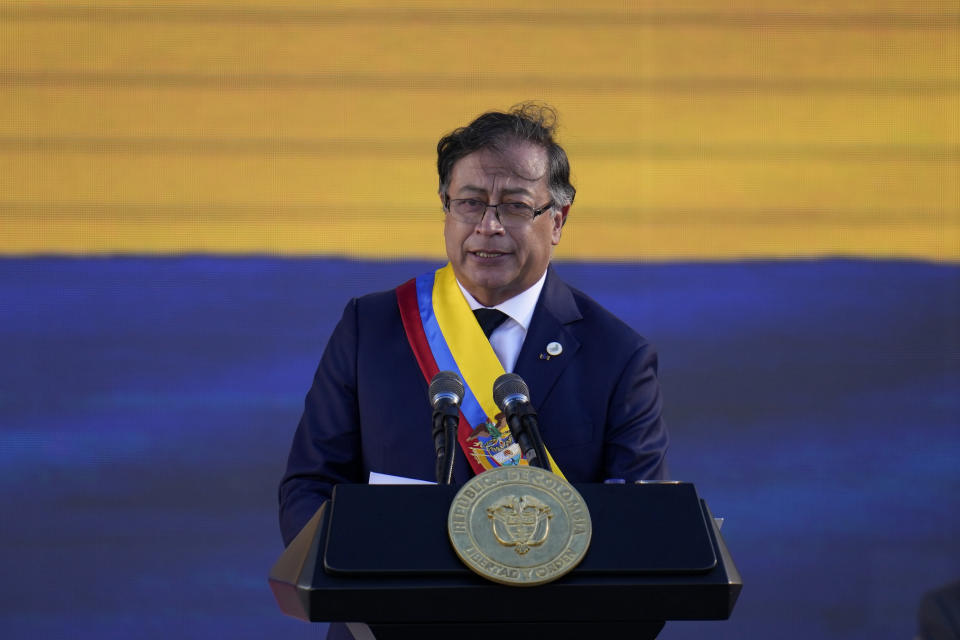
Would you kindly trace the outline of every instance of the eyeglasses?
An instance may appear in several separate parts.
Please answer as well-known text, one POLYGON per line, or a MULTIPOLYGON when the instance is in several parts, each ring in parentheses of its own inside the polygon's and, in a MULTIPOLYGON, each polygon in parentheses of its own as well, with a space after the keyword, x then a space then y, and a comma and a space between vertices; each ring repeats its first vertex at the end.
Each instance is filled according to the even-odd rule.
POLYGON ((449 215, 459 222, 475 226, 481 222, 488 208, 494 208, 497 221, 505 228, 514 229, 523 227, 531 223, 538 216, 554 206, 552 201, 537 209, 521 202, 503 202, 493 205, 474 198, 451 199, 447 195, 446 208, 449 215))

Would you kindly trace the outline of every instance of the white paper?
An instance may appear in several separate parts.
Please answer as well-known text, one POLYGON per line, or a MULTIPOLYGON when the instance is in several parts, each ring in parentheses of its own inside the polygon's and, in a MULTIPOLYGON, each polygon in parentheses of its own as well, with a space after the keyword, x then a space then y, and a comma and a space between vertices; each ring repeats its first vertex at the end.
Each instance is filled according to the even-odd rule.
POLYGON ((428 485, 437 484, 434 482, 380 473, 371 471, 369 477, 368 484, 390 484, 394 485, 407 484, 415 484, 428 485))

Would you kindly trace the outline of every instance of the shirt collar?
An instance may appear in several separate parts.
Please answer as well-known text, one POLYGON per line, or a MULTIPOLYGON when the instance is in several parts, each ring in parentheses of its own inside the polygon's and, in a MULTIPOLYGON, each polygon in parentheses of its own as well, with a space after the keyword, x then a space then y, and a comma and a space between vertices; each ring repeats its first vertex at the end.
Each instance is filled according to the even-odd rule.
MULTIPOLYGON (((534 285, 517 295, 491 308, 500 310, 527 330, 530 324, 536 305, 545 282, 547 272, 546 269, 544 273, 534 285)), ((479 302, 465 289, 461 283, 457 280, 458 285, 472 310, 486 307, 479 302)))

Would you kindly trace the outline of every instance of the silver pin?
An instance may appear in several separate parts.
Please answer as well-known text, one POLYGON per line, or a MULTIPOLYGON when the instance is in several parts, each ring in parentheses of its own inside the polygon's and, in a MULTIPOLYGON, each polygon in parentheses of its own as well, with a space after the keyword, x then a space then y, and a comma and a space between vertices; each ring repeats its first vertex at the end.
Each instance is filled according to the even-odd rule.
POLYGON ((561 354, 563 350, 562 345, 558 342, 554 341, 549 343, 546 347, 547 353, 551 356, 557 356, 561 354))

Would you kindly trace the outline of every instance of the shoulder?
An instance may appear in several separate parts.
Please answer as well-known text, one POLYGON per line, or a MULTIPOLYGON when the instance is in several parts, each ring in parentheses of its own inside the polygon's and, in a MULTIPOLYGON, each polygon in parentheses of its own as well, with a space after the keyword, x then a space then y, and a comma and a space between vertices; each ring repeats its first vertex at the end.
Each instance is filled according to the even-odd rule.
POLYGON ((399 311, 396 290, 387 290, 362 295, 349 299, 346 304, 339 319, 330 336, 330 342, 339 342, 346 339, 355 340, 359 335, 382 330, 391 325, 399 322, 399 311))
POLYGON ((586 293, 574 288, 570 287, 572 293, 585 321, 601 325, 613 332, 620 334, 633 336, 642 340, 642 336, 633 328, 586 293))
POLYGON ((356 305, 357 309, 367 312, 380 311, 392 308, 397 308, 397 292, 395 288, 390 290, 375 292, 363 295, 353 299, 351 303, 356 305))
POLYGON ((556 276, 554 286, 551 290, 553 296, 563 296, 558 291, 564 290, 568 292, 572 302, 579 314, 579 319, 568 324, 569 328, 580 333, 602 338, 601 342, 618 344, 621 348, 632 352, 649 346, 648 340, 628 324, 586 293, 566 283, 556 276))
POLYGON ((397 288, 364 294, 350 299, 346 305, 344 316, 356 315, 366 318, 375 318, 398 310, 397 288))

